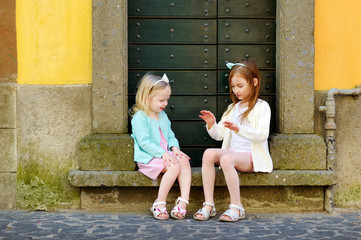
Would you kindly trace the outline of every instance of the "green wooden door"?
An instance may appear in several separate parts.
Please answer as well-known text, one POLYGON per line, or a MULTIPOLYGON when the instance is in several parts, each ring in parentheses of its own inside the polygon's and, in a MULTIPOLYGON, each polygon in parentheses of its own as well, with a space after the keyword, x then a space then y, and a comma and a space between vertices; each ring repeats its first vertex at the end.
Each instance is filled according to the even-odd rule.
MULTIPOLYGON (((128 4, 129 76, 129 108, 135 103, 136 85, 143 75, 150 71, 160 76, 164 73, 168 75, 172 89, 172 95, 168 106, 165 110, 172 122, 172 127, 181 145, 181 149, 191 157, 192 166, 201 166, 202 154, 206 148, 219 147, 221 143, 215 141, 209 137, 205 129, 205 124, 198 116, 200 110, 206 109, 212 111, 219 119, 230 102, 229 96, 228 75, 229 70, 224 66, 228 62, 236 62, 246 58, 254 59, 262 72, 261 97, 270 103, 273 113, 275 109, 275 19, 276 4, 274 0, 130 0, 128 4)), ((274 126, 274 114, 273 114, 271 128, 274 126)))

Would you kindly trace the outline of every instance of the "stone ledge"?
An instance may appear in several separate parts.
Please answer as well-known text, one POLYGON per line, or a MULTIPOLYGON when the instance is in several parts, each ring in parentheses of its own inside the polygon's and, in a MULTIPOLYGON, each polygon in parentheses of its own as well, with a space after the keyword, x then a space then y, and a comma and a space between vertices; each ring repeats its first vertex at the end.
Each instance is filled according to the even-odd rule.
MULTIPOLYGON (((239 173, 240 185, 243 186, 331 186, 336 184, 336 174, 334 171, 322 170, 275 170, 271 173, 239 173)), ((90 171, 70 170, 68 178, 71 185, 77 187, 154 187, 159 186, 160 179, 153 181, 137 171, 90 171)), ((192 168, 192 186, 202 186, 201 169, 199 168, 192 168)), ((217 169, 215 186, 227 186, 221 170, 217 169)))

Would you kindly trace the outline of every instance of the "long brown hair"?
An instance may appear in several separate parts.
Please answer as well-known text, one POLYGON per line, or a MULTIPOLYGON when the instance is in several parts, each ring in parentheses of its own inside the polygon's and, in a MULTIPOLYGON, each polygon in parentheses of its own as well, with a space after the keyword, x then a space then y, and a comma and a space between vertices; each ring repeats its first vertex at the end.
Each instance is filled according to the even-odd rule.
POLYGON ((242 121, 245 119, 254 107, 259 97, 260 85, 261 82, 259 70, 256 64, 253 60, 245 59, 247 60, 243 60, 239 62, 243 64, 246 66, 238 65, 234 65, 230 71, 228 79, 230 92, 230 97, 233 103, 233 106, 240 101, 234 93, 233 94, 231 80, 235 75, 239 75, 243 77, 247 82, 248 83, 250 88, 250 92, 247 98, 241 100, 243 101, 241 102, 248 103, 248 108, 243 114, 241 120, 242 121), (256 86, 254 86, 254 80, 255 78, 259 80, 256 86))

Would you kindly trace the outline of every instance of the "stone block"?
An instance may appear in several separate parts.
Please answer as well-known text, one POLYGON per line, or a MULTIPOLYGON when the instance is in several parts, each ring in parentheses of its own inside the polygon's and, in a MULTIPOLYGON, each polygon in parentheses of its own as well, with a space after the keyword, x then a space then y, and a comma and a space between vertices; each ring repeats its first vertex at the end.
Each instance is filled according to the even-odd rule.
POLYGON ((127 93, 128 73, 128 56, 127 25, 128 14, 127 13, 127 0, 107 0, 109 1, 92 0, 93 9, 92 14, 93 19, 92 23, 93 39, 92 37, 93 55, 93 65, 92 98, 92 133, 128 133, 128 97, 127 93))
POLYGON ((16 130, 14 129, 0 129, 0 150, 1 148, 0 155, 0 172, 16 172, 17 170, 16 146, 16 130))
POLYGON ((91 134, 84 137, 80 142, 80 160, 79 164, 81 170, 101 170, 124 171, 130 171, 135 170, 134 153, 133 140, 131 136, 127 134, 91 134))
POLYGON ((271 136, 269 141, 270 147, 270 151, 273 161, 274 169, 287 170, 326 170, 326 146, 324 140, 319 136, 311 134, 294 134, 290 135, 282 134, 276 134, 271 136))
POLYGON ((17 157, 18 161, 17 176, 18 187, 17 198, 17 206, 22 209, 43 209, 66 208, 79 201, 79 190, 71 187, 68 182, 67 178, 67 174, 70 169, 78 169, 78 158, 79 153, 78 145, 82 137, 90 133, 91 129, 91 85, 17 85, 17 157))
POLYGON ((17 187, 16 183, 17 175, 16 173, 1 173, 0 171, 0 193, 1 191, 0 198, 0 210, 5 210, 14 209, 16 206, 16 191, 17 187))
POLYGON ((15 128, 16 126, 16 87, 14 86, 6 85, 4 86, 0 86, 0 128, 15 128))
MULTIPOLYGON (((334 171, 320 170, 322 171, 308 170, 276 170, 270 173, 239 173, 240 186, 323 186, 336 185, 336 175, 334 171)), ((70 185, 78 187, 155 187, 160 185, 161 177, 156 180, 153 180, 147 177, 138 171, 87 171, 71 170, 68 177, 70 185)), ((200 168, 192 168, 192 186, 202 186, 202 177, 200 168)), ((216 175, 215 186, 226 186, 226 182, 222 170, 216 168, 216 175)))
MULTIPOLYGON (((324 211, 324 191, 323 187, 285 187, 276 186, 272 187, 241 187, 240 191, 242 203, 246 209, 246 213, 257 212, 307 212, 324 211)), ((81 193, 81 208, 87 210, 113 211, 145 213, 150 214, 149 208, 157 196, 158 188, 150 187, 126 187, 98 188, 82 188, 81 193)), ((227 209, 230 202, 230 199, 227 187, 215 187, 214 199, 217 210, 221 213, 227 209)), ((201 207, 204 200, 203 187, 192 187, 190 194, 190 204, 187 209, 189 215, 193 214, 201 207)), ((180 191, 178 187, 173 187, 169 193, 167 199, 168 205, 168 209, 172 208, 175 200, 180 196, 180 191)))
POLYGON ((305 0, 301 1, 285 0, 277 0, 277 10, 276 23, 277 27, 276 34, 276 50, 277 48, 276 57, 277 66, 276 70, 277 80, 277 89, 276 93, 277 97, 277 120, 279 133, 313 133, 314 129, 314 48, 314 24, 315 20, 314 13, 314 8, 315 0, 305 0))

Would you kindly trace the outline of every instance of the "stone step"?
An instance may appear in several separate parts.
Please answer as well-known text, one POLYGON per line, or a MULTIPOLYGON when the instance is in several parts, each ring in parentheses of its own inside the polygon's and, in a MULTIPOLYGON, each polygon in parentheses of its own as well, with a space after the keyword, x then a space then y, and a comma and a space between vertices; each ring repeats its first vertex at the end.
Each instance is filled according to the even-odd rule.
MULTIPOLYGON (((239 173, 240 180, 241 200, 248 212, 316 212, 325 211, 332 212, 333 208, 333 200, 332 191, 333 187, 336 183, 336 175, 334 171, 320 170, 276 170, 271 173, 239 173)), ((148 212, 151 204, 155 199, 159 188, 160 178, 156 181, 153 181, 137 171, 84 171, 74 170, 69 173, 69 180, 72 186, 81 188, 81 208, 89 210, 104 210, 134 212, 148 212)), ((192 168, 192 184, 190 198, 191 203, 188 209, 191 213, 196 211, 202 204, 204 200, 200 168, 192 168)), ((227 209, 230 199, 222 171, 217 169, 215 185, 214 199, 217 209, 227 209)), ((175 183, 168 195, 168 202, 172 203, 180 194, 179 186, 175 183)))
MULTIPOLYGON (((332 189, 336 182, 336 175, 334 171, 326 170, 326 147, 322 138, 312 134, 274 134, 269 139, 270 152, 273 160, 274 168, 273 173, 239 173, 242 201, 245 206, 252 211, 270 212, 287 211, 297 212, 304 211, 332 211, 333 198, 332 189)), ((153 181, 137 171, 133 157, 133 139, 127 134, 91 134, 81 139, 80 148, 79 170, 71 170, 68 177, 71 185, 81 189, 81 208, 93 210, 100 209, 108 209, 124 211, 149 211, 149 206, 156 197, 160 180, 153 181)), ((195 203, 190 207, 195 211, 201 206, 203 199, 201 168, 192 168, 192 184, 190 200, 195 203)), ((228 192, 223 174, 220 169, 216 169, 215 203, 222 208, 226 208, 230 201, 228 192)), ((169 199, 175 199, 179 194, 179 188, 177 182, 169 194, 169 199)))
MULTIPOLYGON (((331 186, 336 184, 336 175, 334 171, 322 170, 275 170, 270 173, 239 173, 240 186, 331 186)), ((154 187, 159 186, 161 180, 160 176, 155 182, 138 171, 91 171, 71 170, 68 177, 71 185, 77 187, 154 187)), ((192 186, 202 186, 201 168, 192 168, 192 186)), ((215 186, 227 186, 221 169, 216 169, 216 177, 215 186)))

